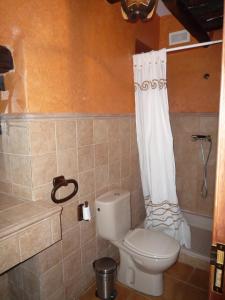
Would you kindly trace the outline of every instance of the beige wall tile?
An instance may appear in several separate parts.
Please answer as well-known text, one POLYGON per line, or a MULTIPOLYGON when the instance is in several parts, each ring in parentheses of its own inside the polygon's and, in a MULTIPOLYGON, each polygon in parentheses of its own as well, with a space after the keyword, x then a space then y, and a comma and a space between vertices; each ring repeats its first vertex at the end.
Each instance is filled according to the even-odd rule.
POLYGON ((130 174, 130 169, 131 165, 130 167, 131 162, 130 155, 128 156, 123 157, 125 156, 123 156, 121 160, 121 178, 128 177, 130 174))
MULTIPOLYGON (((8 279, 10 283, 11 283, 15 286, 22 289, 24 284, 23 281, 23 270, 21 266, 21 264, 18 265, 9 270, 6 274, 8 275, 8 279)), ((1 291, 1 287, 0 289, 1 291)))
POLYGON ((112 244, 111 243, 107 250, 107 254, 108 252, 107 256, 112 257, 118 264, 119 262, 119 252, 118 247, 117 247, 112 244))
POLYGON ((83 276, 82 276, 84 281, 83 284, 83 285, 86 290, 88 286, 89 287, 92 286, 95 281, 96 276, 93 268, 93 263, 89 263, 89 264, 84 265, 82 270, 83 272, 83 276))
POLYGON ((80 197, 84 196, 88 194, 90 194, 94 192, 94 171, 88 171, 79 174, 79 192, 78 192, 80 197))
POLYGON ((97 252, 96 237, 92 238, 94 239, 88 241, 87 243, 82 246, 82 265, 84 265, 88 264, 93 263, 97 256, 97 252))
POLYGON ((60 263, 56 265, 40 276, 40 289, 41 299, 46 299, 46 300, 55 293, 56 289, 58 289, 61 287, 63 287, 63 270, 62 263, 60 263))
POLYGON ((126 190, 131 191, 132 187, 131 186, 131 182, 130 175, 129 177, 123 178, 121 180, 121 188, 126 190))
POLYGON ((11 182, 11 170, 10 159, 10 155, 8 155, 0 153, 0 180, 3 182, 11 182))
POLYGON ((24 186, 22 185, 12 184, 12 194, 16 196, 17 197, 28 200, 32 201, 32 191, 31 187, 24 186))
MULTIPOLYGON (((84 280, 82 275, 78 276, 76 275, 69 280, 65 282, 65 296, 66 300, 70 300, 79 299, 78 297, 79 297, 81 293, 84 289, 84 280)), ((86 287, 87 289, 87 286, 86 287)))
POLYGON ((7 194, 12 194, 12 184, 8 182, 6 182, 0 181, 0 191, 7 194))
MULTIPOLYGON (((27 299, 24 294, 25 294, 23 290, 14 286, 13 284, 9 284, 9 298, 7 299, 11 300, 15 300, 22 299, 27 300, 27 299)), ((34 300, 30 298, 29 300, 34 300)), ((6 299, 4 298, 3 298, 4 300, 6 299)), ((38 298, 34 299, 35 300, 38 298)))
POLYGON ((32 196, 34 201, 39 200, 50 201, 51 203, 51 193, 53 186, 52 182, 41 186, 35 187, 33 187, 32 192, 32 196))
POLYGON ((81 244, 82 246, 88 242, 89 240, 93 239, 96 235, 96 223, 95 218, 92 218, 91 221, 86 222, 84 221, 83 220, 80 224, 81 234, 81 244))
POLYGON ((17 154, 22 154, 26 155, 29 154, 30 150, 29 143, 29 135, 28 124, 25 122, 9 122, 9 146, 8 150, 10 153, 17 154))
POLYGON ((119 121, 119 130, 120 136, 121 138, 125 136, 130 135, 130 117, 126 118, 120 118, 119 121))
POLYGON ((20 265, 22 270, 24 270, 24 269, 31 272, 34 272, 36 276, 39 276, 40 275, 40 271, 39 256, 37 255, 35 255, 21 263, 20 265))
POLYGON ((61 220, 61 216, 60 214, 56 214, 52 216, 51 216, 50 220, 51 224, 51 229, 52 243, 54 243, 60 240, 62 236, 61 220))
POLYGON ((75 252, 74 252, 68 256, 63 260, 63 264, 64 280, 65 283, 72 279, 74 277, 79 277, 82 271, 81 266, 81 254, 80 250, 75 252))
POLYGON ((108 164, 108 143, 103 143, 105 144, 99 144, 95 145, 95 167, 103 165, 108 164))
POLYGON ((66 178, 70 177, 74 177, 77 172, 77 151, 74 147, 74 149, 69 149, 57 152, 57 161, 58 171, 57 173, 59 176, 62 175, 66 178))
POLYGON ((0 254, 1 252, 0 259, 0 274, 9 269, 13 266, 19 263, 20 261, 19 241, 17 236, 16 236, 3 240, 1 240, 0 245, 0 254))
POLYGON ((77 134, 78 146, 82 146, 89 145, 93 144, 93 120, 78 120, 77 123, 77 134))
POLYGON ((98 120, 94 120, 94 143, 97 144, 104 143, 108 142, 108 124, 107 120, 100 120, 96 119, 98 120))
MULTIPOLYGON (((23 296, 22 294, 23 298, 22 299, 25 300, 39 300, 40 298, 40 291, 36 292, 34 292, 31 294, 25 291, 23 291, 23 296)), ((17 297, 15 300, 20 299, 22 298, 18 296, 17 297)))
POLYGON ((10 159, 11 163, 12 179, 13 183, 22 185, 27 186, 31 186, 31 173, 32 175, 31 166, 31 161, 30 157, 26 156, 20 156, 13 155, 10 159))
POLYGON ((202 116, 199 118, 200 126, 200 132, 207 135, 212 135, 216 138, 217 138, 218 126, 218 116, 202 116))
MULTIPOLYGON (((7 133, 7 129, 2 131, 2 135, 0 137, 0 153, 9 153, 9 135, 7 133)), ((3 128, 7 128, 6 122, 2 120, 1 123, 2 121, 2 126, 3 128)))
POLYGON ((63 233, 70 228, 75 226, 79 224, 78 222, 77 211, 78 201, 74 201, 74 200, 67 204, 63 205, 63 208, 61 217, 62 227, 62 231, 63 233))
POLYGON ((109 144, 109 162, 110 164, 120 159, 121 157, 121 148, 119 140, 111 142, 109 144))
POLYGON ((65 298, 64 287, 62 287, 58 289, 54 292, 54 294, 48 297, 48 300, 65 300, 65 298))
POLYGON ((29 127, 30 133, 31 153, 33 155, 43 154, 56 151, 55 129, 55 122, 53 121, 32 121, 34 122, 30 122, 29 127))
POLYGON ((120 161, 115 161, 114 163, 110 164, 109 165, 109 183, 112 184, 120 184, 120 161))
POLYGON ((32 157, 32 183, 33 187, 35 187, 52 182, 53 178, 57 176, 56 156, 54 153, 52 154, 48 154, 37 156, 32 157))
POLYGON ((0 275, 0 299, 7 300, 11 300, 10 297, 10 293, 9 288, 8 275, 7 273, 0 275))
POLYGON ((44 273, 60 262, 62 261, 62 243, 63 242, 59 241, 48 248, 42 251, 38 254, 37 253, 38 263, 39 272, 40 274, 44 273))
POLYGON ((110 242, 104 239, 99 236, 97 236, 96 240, 97 254, 99 258, 101 254, 102 253, 108 248, 110 243, 108 243, 110 242))
POLYGON ((185 116, 181 114, 182 115, 176 115, 176 116, 173 121, 173 132, 174 130, 175 134, 179 134, 179 132, 185 132, 191 134, 195 134, 197 133, 195 132, 199 130, 200 122, 199 116, 187 115, 185 116))
POLYGON ((70 121, 66 120, 58 121, 57 119, 56 124, 56 137, 57 147, 58 151, 76 147, 76 122, 74 121, 70 121))
POLYGON ((121 138, 119 146, 120 146, 120 152, 121 156, 126 156, 130 155, 130 136, 128 135, 126 136, 125 136, 122 138, 121 138))
POLYGON ((63 256, 64 258, 69 255, 73 252, 75 251, 75 252, 79 250, 80 246, 80 226, 76 225, 78 226, 73 227, 65 232, 64 232, 62 240, 62 244, 63 256))
POLYGON ((102 189, 107 187, 109 183, 109 170, 108 165, 104 165, 97 167, 95 170, 95 185, 96 191, 102 190, 102 189))
POLYGON ((109 142, 114 142, 118 141, 120 137, 119 132, 119 119, 111 119, 109 120, 108 121, 108 134, 109 142))
POLYGON ((23 269, 23 289, 29 294, 40 294, 40 284, 39 277, 35 274, 29 270, 23 269))
POLYGON ((20 249, 21 257, 22 261, 36 254, 42 250, 50 246, 52 243, 51 224, 49 220, 48 219, 38 223, 37 223, 33 225, 28 229, 22 233, 19 234, 20 249))
POLYGON ((109 191, 109 187, 107 186, 99 190, 96 189, 95 194, 95 196, 96 198, 100 196, 109 191))
POLYGON ((78 166, 79 172, 82 172, 87 171, 91 169, 93 169, 94 165, 94 146, 92 145, 88 146, 86 146, 80 147, 78 149, 78 166))

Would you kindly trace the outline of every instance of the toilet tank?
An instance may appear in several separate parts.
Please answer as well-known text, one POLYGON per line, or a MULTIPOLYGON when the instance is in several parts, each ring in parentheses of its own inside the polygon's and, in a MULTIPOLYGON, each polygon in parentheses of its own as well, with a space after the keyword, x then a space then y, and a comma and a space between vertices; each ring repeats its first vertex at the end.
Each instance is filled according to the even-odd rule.
POLYGON ((130 192, 125 190, 117 189, 118 190, 113 190, 102 195, 96 199, 96 221, 97 231, 100 236, 108 240, 118 240, 123 239, 126 234, 129 230, 131 226, 131 220, 130 197, 130 192))

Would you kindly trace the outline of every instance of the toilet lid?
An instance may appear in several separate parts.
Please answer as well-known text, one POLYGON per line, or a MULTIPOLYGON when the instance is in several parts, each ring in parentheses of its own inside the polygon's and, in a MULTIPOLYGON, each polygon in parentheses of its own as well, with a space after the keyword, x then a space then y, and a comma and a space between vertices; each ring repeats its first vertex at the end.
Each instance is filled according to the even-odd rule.
POLYGON ((180 247, 177 241, 171 237, 161 232, 148 229, 138 228, 129 232, 126 236, 124 240, 124 244, 129 248, 134 251, 142 255, 150 257, 165 258, 172 256, 179 251, 180 247))

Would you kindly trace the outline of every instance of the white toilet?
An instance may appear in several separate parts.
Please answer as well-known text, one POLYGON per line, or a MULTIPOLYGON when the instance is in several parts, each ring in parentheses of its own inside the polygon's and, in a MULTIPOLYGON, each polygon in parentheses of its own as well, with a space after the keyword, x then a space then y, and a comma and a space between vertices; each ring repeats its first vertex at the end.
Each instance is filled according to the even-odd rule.
POLYGON ((118 272, 118 280, 122 283, 132 288, 148 295, 158 296, 163 293, 163 272, 175 263, 179 253, 180 247, 177 241, 161 232, 142 228, 138 228, 131 230, 130 192, 123 190, 114 190, 104 194, 96 199, 96 224, 98 233, 102 238, 106 239, 119 248, 120 256, 120 264, 118 272))

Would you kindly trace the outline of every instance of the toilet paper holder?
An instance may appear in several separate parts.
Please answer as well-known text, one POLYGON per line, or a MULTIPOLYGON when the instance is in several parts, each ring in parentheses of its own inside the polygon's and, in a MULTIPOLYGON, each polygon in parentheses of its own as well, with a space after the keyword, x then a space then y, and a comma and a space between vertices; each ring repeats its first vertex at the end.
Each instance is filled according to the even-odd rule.
POLYGON ((83 203, 78 205, 77 212, 78 210, 78 221, 89 221, 91 220, 91 216, 90 209, 89 205, 87 201, 86 201, 83 203))

